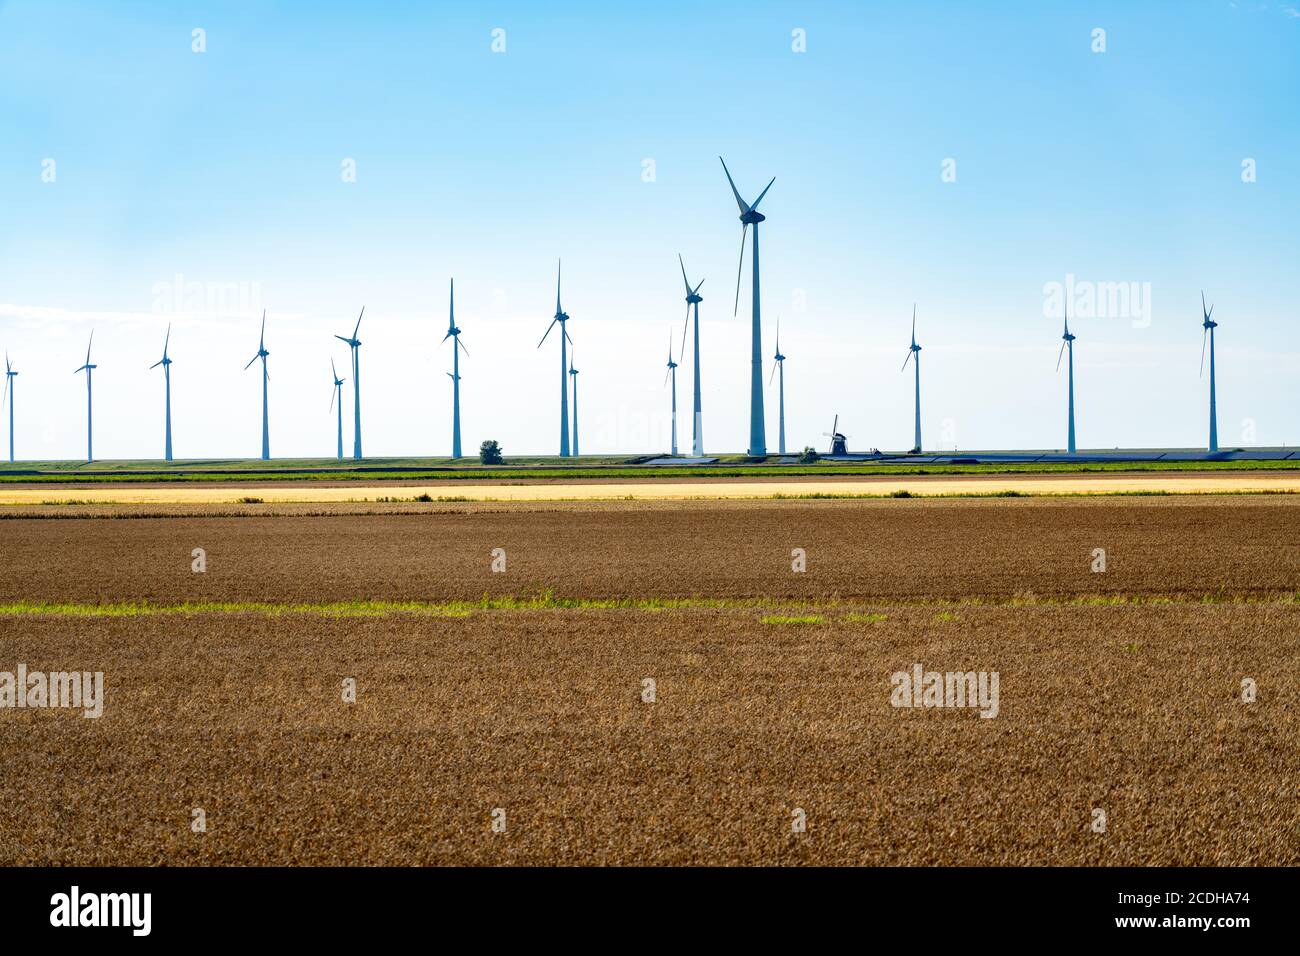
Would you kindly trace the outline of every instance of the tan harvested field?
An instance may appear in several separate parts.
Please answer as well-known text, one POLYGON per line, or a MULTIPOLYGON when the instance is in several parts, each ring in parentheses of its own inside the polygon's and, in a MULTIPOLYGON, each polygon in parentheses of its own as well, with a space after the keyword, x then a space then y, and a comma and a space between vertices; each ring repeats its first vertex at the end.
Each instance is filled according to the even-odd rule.
POLYGON ((0 802, 0 864, 459 863, 1300 864, 1300 498, 1252 497, 748 501, 100 508, 79 506, 7 511, 0 521, 0 670, 103 670, 106 713, 96 721, 66 711, 0 710, 5 799, 0 802), (891 707, 890 675, 919 663, 927 670, 997 671, 1000 713, 891 707), (564 601, 640 598, 639 607, 528 610, 440 608, 437 602, 546 593, 564 601), (205 610, 114 617, 124 602, 307 602, 296 612, 205 610), (361 608, 359 617, 311 604, 352 601, 426 601, 410 611, 361 608), (192 548, 208 550, 208 572, 190 572, 192 548), (489 551, 506 548, 507 572, 491 573, 489 551), (208 833, 190 832, 192 808, 207 811, 208 833), (792 573, 790 550, 806 549, 808 572, 792 573), (491 832, 491 811, 505 808, 507 832, 491 832), (791 833, 793 809, 807 812, 807 833, 791 833), (356 704, 340 699, 346 677, 359 683, 356 704), (1105 574, 1089 570, 1097 547, 1108 552, 1105 574), (1091 832, 1092 810, 1107 812, 1106 833, 1091 832), (1258 700, 1241 701, 1244 678, 1258 683, 1258 700), (811 623, 764 623, 772 615, 815 618, 811 623), (655 703, 641 700, 644 678, 657 682, 655 703))
POLYGON ((15 485, 0 486, 0 505, 38 505, 44 503, 182 504, 235 504, 250 496, 268 503, 336 503, 376 501, 397 495, 480 501, 739 500, 813 495, 887 496, 899 493, 934 496, 1018 494, 1025 495, 1300 493, 1300 472, 1288 470, 1264 472, 1207 473, 1167 472, 1144 473, 924 476, 837 478, 662 479, 646 481, 547 480, 494 483, 466 480, 435 482, 388 482, 370 485, 344 482, 277 482, 271 485, 210 483, 15 485))
POLYGON ((1142 607, 968 607, 941 621, 931 608, 880 606, 885 621, 858 624, 829 613, 821 625, 764 625, 755 611, 495 611, 458 619, 168 618, 96 621, 0 620, 4 656, 35 666, 102 668, 109 686, 104 717, 91 721, 63 712, 8 712, 0 722, 7 783, 0 811, 0 863, 113 864, 379 863, 1300 864, 1300 717, 1294 696, 1300 607, 1211 605, 1142 607), (889 675, 917 662, 934 669, 997 670, 1001 679, 1000 714, 983 720, 975 712, 891 708, 889 675), (1256 704, 1238 701, 1244 675, 1260 684, 1256 704), (208 833, 190 832, 193 807, 207 811, 208 833), (358 702, 341 702, 341 680, 358 680, 358 702), (492 809, 506 809, 506 833, 490 832, 492 809), (1089 830, 1095 807, 1107 812, 1107 833, 1089 830), (807 833, 790 832, 795 807, 807 813, 807 833), (657 681, 656 703, 640 699, 644 677, 657 681))

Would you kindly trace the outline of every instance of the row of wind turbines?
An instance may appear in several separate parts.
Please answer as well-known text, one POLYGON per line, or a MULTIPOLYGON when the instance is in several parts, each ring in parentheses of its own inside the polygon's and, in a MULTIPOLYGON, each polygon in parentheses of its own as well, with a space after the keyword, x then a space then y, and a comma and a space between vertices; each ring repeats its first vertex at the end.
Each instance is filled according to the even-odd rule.
MULTIPOLYGON (((733 315, 737 315, 746 245, 753 227, 751 247, 752 293, 750 420, 748 454, 754 458, 767 455, 764 414, 759 226, 767 218, 757 209, 775 181, 774 176, 751 204, 744 201, 722 157, 718 158, 737 204, 742 230, 733 315)), ((560 457, 579 455, 577 375, 567 324, 570 318, 561 305, 561 264, 557 264, 556 312, 537 346, 540 350, 557 324, 560 328, 560 457), (568 410, 572 390, 572 418, 568 410)), ((686 337, 693 324, 693 390, 691 455, 704 457, 700 341, 700 292, 704 279, 692 285, 679 252, 678 259, 685 290, 686 317, 679 356, 685 361, 686 337)), ((442 341, 453 340, 452 389, 452 458, 462 458, 459 355, 462 350, 468 355, 455 319, 453 278, 449 298, 449 325, 442 341)), ((359 369, 359 329, 365 310, 363 305, 351 335, 334 335, 349 347, 353 388, 353 458, 363 458, 359 369)), ((1202 292, 1203 322, 1202 375, 1207 343, 1210 361, 1209 452, 1218 451, 1216 404, 1213 306, 1206 308, 1202 292)), ((266 315, 263 311, 257 351, 245 366, 245 371, 260 359, 262 376, 261 459, 270 459, 270 443, 267 358, 270 354, 265 345, 266 315)), ((1067 450, 1076 453, 1073 346, 1076 336, 1069 331, 1067 311, 1057 369, 1068 352, 1067 450)), ((912 361, 914 369, 914 454, 922 451, 920 356, 922 348, 916 341, 916 308, 914 304, 911 340, 901 371, 912 361)), ((165 387, 165 461, 173 459, 169 344, 170 325, 165 336, 162 358, 150 368, 163 367, 165 387)), ((784 383, 784 355, 780 348, 778 319, 772 377, 779 375, 779 454, 786 454, 784 383)), ((75 372, 85 372, 87 392, 87 461, 93 461, 93 371, 97 366, 91 362, 92 330, 85 361, 75 372)), ((671 381, 671 451, 678 455, 676 371, 680 364, 674 360, 671 330, 665 384, 671 381)), ((343 459, 343 383, 331 359, 332 392, 330 410, 337 404, 337 457, 343 459)), ((13 382, 17 374, 6 352, 5 387, 0 407, 9 402, 9 461, 14 461, 13 382)))

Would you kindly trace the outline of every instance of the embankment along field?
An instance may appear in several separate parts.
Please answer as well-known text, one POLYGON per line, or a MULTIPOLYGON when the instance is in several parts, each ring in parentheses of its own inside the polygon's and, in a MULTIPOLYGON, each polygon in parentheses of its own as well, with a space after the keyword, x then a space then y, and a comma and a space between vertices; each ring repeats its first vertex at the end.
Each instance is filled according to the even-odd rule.
POLYGON ((832 864, 1300 864, 1300 498, 1255 495, 1174 497, 509 503, 180 505, 9 507, 0 512, 0 669, 103 671, 106 691, 102 718, 55 710, 0 710, 7 798, 0 803, 0 863, 119 864, 827 863, 832 864), (923 670, 998 674, 996 707, 897 707, 893 676, 923 670), (356 681, 356 702, 344 701, 345 680, 356 681))

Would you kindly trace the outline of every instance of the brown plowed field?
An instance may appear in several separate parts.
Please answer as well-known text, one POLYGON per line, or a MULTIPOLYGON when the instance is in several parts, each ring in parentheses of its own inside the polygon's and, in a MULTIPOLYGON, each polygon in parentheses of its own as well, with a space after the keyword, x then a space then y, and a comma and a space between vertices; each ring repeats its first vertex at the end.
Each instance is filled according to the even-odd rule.
POLYGON ((170 517, 60 520, 8 517, 0 521, 0 602, 23 600, 441 600, 544 591, 575 597, 881 598, 906 600, 1107 595, 1275 596, 1300 590, 1300 497, 985 499, 640 503, 588 505, 406 505, 387 514, 372 507, 282 508, 285 517, 259 518, 256 505, 237 517, 202 517, 178 508, 170 517), (191 550, 199 546, 208 552, 207 574, 191 573, 191 550), (491 573, 490 551, 506 549, 507 573, 491 573), (807 573, 791 574, 791 551, 806 549, 807 573), (1091 572, 1094 548, 1106 550, 1106 573, 1091 572))
POLYGON ((69 617, 52 608, 37 614, 0 614, 0 669, 104 671, 108 700, 98 721, 68 711, 0 709, 0 863, 498 863, 1300 864, 1300 499, 1284 497, 703 502, 665 504, 344 506, 248 506, 220 516, 187 509, 52 509, 0 518, 0 602, 439 600, 546 592, 573 598, 759 598, 791 608, 477 610, 462 618, 398 613, 352 619, 311 612, 69 617), (890 675, 919 663, 927 670, 998 672, 999 715, 983 720, 972 710, 893 708, 890 675), (1169 603, 1059 604, 1092 596, 1172 598, 1169 603), (192 548, 208 550, 208 573, 190 572, 192 548), (507 549, 507 573, 491 574, 489 551, 507 549), (807 549, 808 572, 792 574, 790 550, 807 549), (764 623, 780 613, 816 616, 813 623, 764 623), (1107 549, 1107 572, 1091 573, 1092 549, 1107 549), (190 832, 194 807, 207 811, 208 832, 190 832), (360 685, 355 704, 340 699, 345 677, 360 685), (506 810, 506 832, 491 832, 492 809, 506 810), (806 811, 807 833, 791 832, 794 809, 806 811), (641 700, 644 678, 657 682, 655 703, 641 700), (1244 678, 1259 685, 1255 702, 1242 702, 1244 678), (1106 811, 1105 833, 1091 830, 1094 809, 1106 811))
POLYGON ((246 616, 84 621, 9 618, 0 622, 0 648, 31 667, 103 669, 109 689, 104 717, 91 721, 65 712, 9 711, 0 720, 7 786, 0 808, 0 863, 420 863, 1300 864, 1300 716, 1295 697, 1300 607, 1251 604, 1126 607, 961 607, 949 621, 925 606, 877 607, 887 620, 856 624, 831 612, 820 625, 764 625, 757 610, 488 612, 461 619, 340 620, 246 616), (891 708, 889 675, 919 662, 928 668, 999 671, 1000 714, 986 721, 970 711, 891 708), (360 685, 356 704, 341 702, 341 680, 350 676, 360 685), (1257 680, 1259 700, 1240 702, 1241 678, 1257 680), (207 812, 208 833, 190 832, 193 807, 207 812), (806 811, 807 833, 791 833, 793 809, 806 811), (657 681, 656 703, 640 699, 644 677, 657 681), (506 810, 506 832, 489 829, 493 808, 506 810), (1106 833, 1091 831, 1093 809, 1107 812, 1106 833))

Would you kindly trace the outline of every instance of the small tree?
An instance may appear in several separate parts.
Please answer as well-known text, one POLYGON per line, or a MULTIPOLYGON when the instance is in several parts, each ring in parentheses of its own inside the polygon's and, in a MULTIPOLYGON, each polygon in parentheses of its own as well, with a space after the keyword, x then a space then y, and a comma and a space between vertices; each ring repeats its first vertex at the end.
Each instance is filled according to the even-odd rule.
POLYGON ((800 464, 808 464, 815 463, 818 459, 818 454, 814 448, 806 445, 798 460, 800 464))
POLYGON ((481 444, 479 453, 480 463, 487 465, 498 465, 503 463, 503 460, 500 447, 496 440, 484 440, 481 444))

